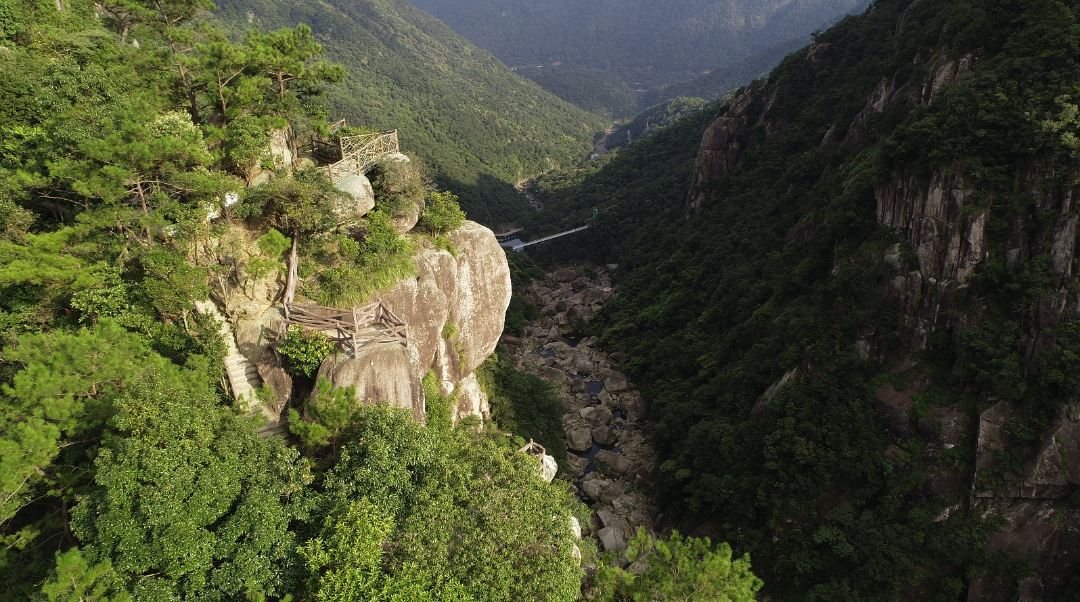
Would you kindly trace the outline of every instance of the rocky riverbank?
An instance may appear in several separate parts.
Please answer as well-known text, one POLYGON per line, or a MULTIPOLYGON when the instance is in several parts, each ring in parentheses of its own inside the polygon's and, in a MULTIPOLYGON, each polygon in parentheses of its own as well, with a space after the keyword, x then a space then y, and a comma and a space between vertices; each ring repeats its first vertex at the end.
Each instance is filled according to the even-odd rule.
POLYGON ((580 498, 595 511, 590 534, 596 537, 603 549, 621 554, 638 526, 651 529, 656 510, 652 502, 652 470, 655 458, 652 444, 647 402, 617 366, 630 360, 625 354, 603 352, 595 337, 582 338, 581 334, 596 311, 615 294, 608 269, 564 269, 551 274, 518 292, 541 308, 538 317, 527 324, 524 338, 504 337, 503 341, 512 352, 516 368, 538 375, 554 384, 564 406, 563 426, 569 450, 566 472, 580 498))

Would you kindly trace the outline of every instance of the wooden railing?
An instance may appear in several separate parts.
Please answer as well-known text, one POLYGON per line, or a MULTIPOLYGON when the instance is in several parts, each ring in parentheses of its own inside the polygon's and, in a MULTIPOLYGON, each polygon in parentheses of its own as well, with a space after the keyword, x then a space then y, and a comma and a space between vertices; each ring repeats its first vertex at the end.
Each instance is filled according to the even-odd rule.
MULTIPOLYGON (((367 172, 378 159, 384 155, 399 152, 398 131, 394 131, 343 137, 339 139, 340 160, 320 168, 330 180, 336 182, 351 175, 361 175, 367 172)), ((321 148, 315 151, 319 153, 329 151, 321 148)))
POLYGON ((336 333, 333 340, 350 349, 355 357, 361 342, 358 338, 360 331, 371 326, 380 326, 383 337, 376 340, 396 342, 407 345, 407 325, 379 300, 365 306, 351 309, 330 308, 313 304, 285 303, 285 328, 294 324, 301 324, 305 329, 336 333))

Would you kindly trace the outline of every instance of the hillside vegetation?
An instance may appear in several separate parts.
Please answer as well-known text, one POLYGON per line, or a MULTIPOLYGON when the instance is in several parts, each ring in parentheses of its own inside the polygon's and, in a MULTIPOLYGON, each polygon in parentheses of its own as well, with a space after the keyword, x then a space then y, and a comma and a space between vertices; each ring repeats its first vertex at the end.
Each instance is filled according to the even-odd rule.
POLYGON ((653 0, 601 0, 589 2, 567 0, 415 0, 417 6, 443 20, 451 27, 510 66, 531 67, 559 62, 574 68, 589 67, 614 72, 626 81, 650 86, 682 80, 734 63, 792 38, 805 39, 811 32, 846 13, 866 6, 864 0, 669 0, 661 3, 653 0))
POLYGON ((606 128, 605 119, 556 98, 528 80, 515 75, 491 56, 404 0, 366 0, 301 3, 278 0, 226 0, 218 3, 217 18, 236 33, 255 26, 265 30, 305 23, 325 49, 327 58, 344 64, 348 75, 342 84, 329 89, 330 117, 373 130, 399 129, 404 151, 420 158, 439 185, 457 194, 472 219, 491 225, 517 220, 530 208, 527 201, 512 187, 515 183, 556 167, 572 164, 590 152, 593 134, 606 128))
POLYGON ((611 348, 630 353, 633 375, 646 383, 657 420, 660 490, 672 525, 695 526, 751 553, 767 584, 763 593, 785 600, 1075 600, 1080 591, 1074 554, 1080 510, 1080 485, 1054 447, 1078 445, 1074 427, 1080 383, 1076 264, 1077 87, 1080 83, 1080 3, 1063 0, 878 0, 865 15, 844 20, 783 62, 767 79, 616 154, 537 182, 546 208, 535 220, 536 233, 555 231, 600 210, 588 238, 535 250, 549 261, 617 261, 620 291, 593 327, 611 348))

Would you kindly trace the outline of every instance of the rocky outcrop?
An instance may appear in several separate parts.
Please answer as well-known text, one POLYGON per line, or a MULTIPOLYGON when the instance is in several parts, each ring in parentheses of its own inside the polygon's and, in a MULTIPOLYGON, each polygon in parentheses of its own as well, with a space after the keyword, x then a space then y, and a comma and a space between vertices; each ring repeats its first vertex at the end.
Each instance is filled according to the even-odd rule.
POLYGON ((997 580, 998 576, 992 572, 980 574, 974 577, 969 585, 968 600, 982 602, 1034 602, 1040 600, 1055 599, 1080 572, 1080 510, 1064 508, 1054 500, 1027 500, 1003 503, 995 500, 982 500, 973 510, 987 516, 992 515, 1004 520, 1004 527, 990 535, 984 549, 989 553, 1006 551, 1031 563, 1033 569, 1030 575, 1020 581, 1017 593, 997 580))
POLYGON ((709 198, 712 184, 733 170, 745 147, 745 141, 741 140, 739 135, 747 121, 749 109, 755 97, 753 90, 746 90, 741 94, 730 99, 721 106, 716 118, 704 133, 695 162, 692 185, 687 200, 685 213, 700 211, 703 203, 709 198))
POLYGON ((332 210, 339 226, 352 224, 364 216, 375 207, 375 198, 371 183, 365 175, 351 175, 335 183, 335 188, 349 195, 335 201, 332 210))
POLYGON ((368 351, 362 349, 356 358, 348 358, 344 352, 326 362, 321 370, 337 386, 357 386, 357 394, 363 402, 387 401, 396 407, 409 407, 420 420, 424 415, 424 399, 420 379, 430 370, 434 371, 443 393, 458 398, 453 410, 454 420, 472 413, 486 419, 489 413, 487 400, 475 378, 474 371, 493 352, 503 330, 505 312, 511 297, 510 274, 504 253, 490 229, 468 220, 462 227, 445 235, 457 251, 457 256, 428 244, 414 257, 418 269, 416 276, 400 282, 380 295, 380 300, 408 325, 408 349, 397 345, 401 352, 373 351, 378 357, 368 357, 368 351), (408 386, 393 386, 358 367, 364 362, 403 375, 409 370, 408 386))
MULTIPOLYGON (((360 347, 355 358, 346 352, 340 352, 328 358, 319 369, 318 378, 326 378, 337 387, 354 387, 357 398, 361 403, 370 404, 385 401, 393 407, 410 410, 415 418, 423 423, 426 419, 420 369, 409 349, 398 343, 380 343, 360 347)), ((313 395, 313 402, 317 403, 317 390, 313 395)))

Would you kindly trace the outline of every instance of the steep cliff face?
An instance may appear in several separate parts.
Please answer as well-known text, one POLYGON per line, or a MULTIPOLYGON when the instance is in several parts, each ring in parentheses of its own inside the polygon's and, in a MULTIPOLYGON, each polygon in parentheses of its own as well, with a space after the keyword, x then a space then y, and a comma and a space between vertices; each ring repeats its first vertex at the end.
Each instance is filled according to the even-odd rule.
MULTIPOLYGON (((374 342, 361 346, 355 357, 344 349, 324 361, 316 377, 327 377, 335 386, 355 386, 360 403, 389 402, 392 406, 411 410, 418 421, 426 419, 422 379, 429 370, 436 374, 442 393, 458 399, 451 413, 454 421, 471 414, 487 420, 489 412, 486 398, 473 372, 494 350, 503 329, 505 313, 511 297, 510 275, 504 252, 490 229, 468 220, 461 227, 445 235, 455 253, 435 248, 429 240, 420 238, 420 249, 413 258, 418 268, 416 276, 400 281, 378 298, 408 326, 408 346, 390 342, 374 342)), ((251 365, 257 365, 264 381, 272 381, 277 399, 271 409, 279 414, 284 409, 292 380, 283 379, 270 348, 277 339, 284 317, 281 307, 285 265, 263 278, 239 281, 223 277, 214 284, 214 295, 233 325, 238 350, 251 365)), ((200 251, 218 265, 238 267, 234 274, 243 274, 243 266, 259 254, 256 241, 261 234, 236 225, 200 251)))
POLYGON ((408 348, 396 343, 378 344, 361 348, 355 357, 344 350, 326 361, 318 373, 338 386, 355 386, 361 403, 388 401, 395 407, 410 408, 419 420, 424 420, 425 408, 421 379, 429 370, 434 371, 443 394, 453 395, 458 399, 453 411, 453 420, 472 414, 487 419, 489 411, 486 398, 476 381, 474 371, 493 352, 503 330, 505 313, 511 298, 510 274, 504 253, 490 229, 469 221, 447 236, 457 254, 427 246, 414 257, 418 267, 417 276, 400 282, 380 296, 381 301, 408 325, 408 348))
POLYGON ((739 140, 739 135, 744 133, 748 109, 756 96, 750 91, 746 91, 722 104, 714 122, 708 127, 703 135, 695 163, 692 186, 688 194, 686 211, 700 212, 703 203, 710 195, 712 185, 733 170, 742 152, 745 141, 739 140))

